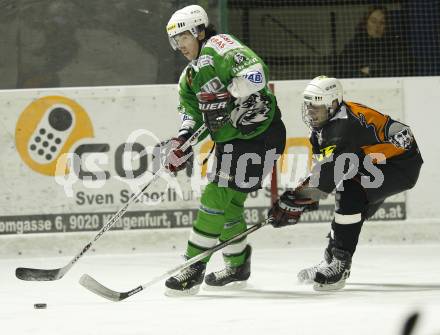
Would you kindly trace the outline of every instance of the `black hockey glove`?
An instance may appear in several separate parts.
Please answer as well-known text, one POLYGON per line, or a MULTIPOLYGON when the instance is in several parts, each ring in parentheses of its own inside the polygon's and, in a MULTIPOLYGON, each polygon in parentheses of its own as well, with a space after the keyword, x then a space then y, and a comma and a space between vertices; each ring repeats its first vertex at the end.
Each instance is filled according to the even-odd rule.
POLYGON ((231 96, 229 92, 215 93, 203 92, 199 92, 197 96, 199 103, 199 109, 202 113, 204 121, 206 125, 210 132, 215 132, 221 128, 230 121, 228 109, 228 104, 231 100, 231 96))
POLYGON ((270 223, 273 227, 278 228, 289 225, 293 225, 298 222, 303 212, 317 210, 319 205, 319 201, 315 201, 308 198, 299 198, 295 191, 290 190, 283 193, 279 200, 277 200, 269 211, 268 216, 273 218, 270 223))
POLYGON ((184 136, 180 136, 176 138, 172 138, 169 142, 170 144, 170 148, 165 161, 165 168, 172 172, 176 173, 181 170, 185 169, 188 163, 188 159, 192 152, 192 147, 190 146, 185 152, 179 148, 188 140, 184 136))

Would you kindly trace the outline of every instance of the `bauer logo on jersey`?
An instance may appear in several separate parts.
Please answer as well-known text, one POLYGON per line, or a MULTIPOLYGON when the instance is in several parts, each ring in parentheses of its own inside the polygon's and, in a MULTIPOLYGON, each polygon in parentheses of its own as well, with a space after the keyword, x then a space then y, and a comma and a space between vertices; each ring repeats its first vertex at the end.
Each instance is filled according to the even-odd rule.
POLYGON ((84 109, 76 102, 68 98, 61 96, 47 96, 38 99, 29 104, 20 115, 16 125, 15 138, 17 150, 24 163, 33 170, 39 173, 50 176, 54 176, 56 171, 58 158, 65 153, 67 153, 76 142, 84 138, 91 138, 94 136, 92 124, 89 117, 84 109))
POLYGON ((263 74, 259 71, 251 71, 247 73, 246 72, 245 78, 249 81, 256 84, 261 84, 263 81, 263 74))

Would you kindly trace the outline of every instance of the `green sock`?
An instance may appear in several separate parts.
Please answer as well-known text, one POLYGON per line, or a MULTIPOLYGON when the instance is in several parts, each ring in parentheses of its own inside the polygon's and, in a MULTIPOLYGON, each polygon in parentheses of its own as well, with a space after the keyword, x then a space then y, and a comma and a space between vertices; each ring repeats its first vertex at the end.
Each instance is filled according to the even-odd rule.
MULTIPOLYGON (((244 210, 244 203, 247 197, 247 193, 237 192, 234 196, 225 212, 225 225, 220 237, 220 242, 226 241, 243 232, 247 229, 247 226, 243 216, 244 210)), ((244 263, 245 259, 245 249, 247 244, 247 240, 245 236, 224 248, 223 253, 224 261, 230 266, 235 267, 244 263)))
MULTIPOLYGON (((186 254, 187 257, 191 258, 215 246, 224 228, 225 220, 225 212, 234 197, 238 192, 226 187, 220 187, 215 183, 209 183, 203 192, 201 199, 201 203, 198 212, 196 221, 193 224, 193 228, 191 232, 187 247, 186 254)), ((211 256, 207 256, 203 261, 208 262, 211 256)))

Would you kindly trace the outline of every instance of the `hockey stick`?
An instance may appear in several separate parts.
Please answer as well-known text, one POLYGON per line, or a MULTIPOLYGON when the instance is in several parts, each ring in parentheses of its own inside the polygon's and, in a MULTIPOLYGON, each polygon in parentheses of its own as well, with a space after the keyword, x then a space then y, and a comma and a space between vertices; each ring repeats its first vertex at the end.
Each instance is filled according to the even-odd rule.
POLYGON ((125 292, 121 292, 115 291, 106 287, 87 274, 83 274, 80 279, 79 283, 87 289, 96 294, 102 297, 115 302, 123 300, 163 280, 177 272, 199 261, 234 242, 261 228, 271 222, 272 218, 271 217, 249 228, 243 232, 230 239, 215 246, 192 258, 168 271, 144 284, 125 292))
MULTIPOLYGON (((20 267, 16 269, 15 275, 18 279, 30 281, 51 281, 61 279, 70 269, 90 248, 107 230, 125 214, 130 204, 137 200, 145 191, 147 188, 157 180, 165 169, 163 165, 153 176, 153 178, 137 193, 132 195, 126 204, 111 217, 92 240, 87 243, 83 248, 68 264, 63 267, 55 269, 41 269, 20 267)), ((191 143, 195 140, 208 128, 203 124, 180 148, 185 152, 190 147, 191 143)))

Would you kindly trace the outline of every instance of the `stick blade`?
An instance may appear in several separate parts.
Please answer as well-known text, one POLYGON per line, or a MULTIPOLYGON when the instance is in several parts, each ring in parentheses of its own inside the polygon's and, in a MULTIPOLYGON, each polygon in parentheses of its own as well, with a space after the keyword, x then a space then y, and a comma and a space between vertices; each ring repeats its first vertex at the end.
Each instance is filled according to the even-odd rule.
POLYGON ((90 291, 102 297, 115 302, 123 300, 124 298, 122 293, 114 291, 106 287, 87 274, 83 274, 80 279, 79 282, 81 285, 90 291))
POLYGON ((419 317, 419 313, 417 312, 415 312, 410 315, 405 322, 402 332, 402 335, 409 335, 413 334, 413 331, 417 322, 419 317))
POLYGON ((20 267, 16 269, 15 274, 17 278, 22 280, 29 281, 52 281, 57 280, 62 278, 63 274, 60 269, 37 269, 20 267))

